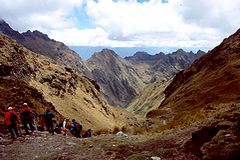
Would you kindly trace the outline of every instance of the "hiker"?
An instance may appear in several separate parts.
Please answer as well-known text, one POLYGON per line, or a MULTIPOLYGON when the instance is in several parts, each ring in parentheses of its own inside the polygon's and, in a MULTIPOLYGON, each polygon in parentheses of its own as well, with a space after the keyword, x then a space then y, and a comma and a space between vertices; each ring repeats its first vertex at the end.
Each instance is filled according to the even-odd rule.
POLYGON ((72 119, 72 123, 70 129, 71 134, 75 136, 76 137, 81 138, 81 136, 82 126, 80 122, 78 122, 74 119, 72 119))
POLYGON ((15 139, 14 132, 15 132, 16 137, 19 137, 19 133, 17 127, 17 123, 19 122, 18 119, 17 114, 13 109, 12 107, 8 107, 8 109, 5 115, 5 122, 8 127, 9 132, 10 132, 12 140, 13 139, 15 139))
POLYGON ((44 119, 45 116, 42 112, 39 116, 39 125, 37 127, 38 131, 44 131, 45 121, 45 117, 44 119))
POLYGON ((20 114, 21 118, 24 128, 26 135, 30 134, 29 133, 29 132, 28 129, 29 131, 28 124, 32 132, 33 133, 35 129, 33 125, 33 118, 31 109, 28 105, 27 103, 23 103, 23 105, 21 109, 20 110, 20 114))
POLYGON ((67 132, 66 123, 67 125, 67 121, 65 117, 64 120, 58 125, 60 126, 64 136, 65 136, 67 132))
POLYGON ((89 129, 84 133, 83 138, 86 138, 91 137, 91 129, 89 129))
POLYGON ((54 115, 48 108, 45 113, 45 119, 46 127, 49 133, 52 133, 50 134, 54 135, 54 130, 53 121, 54 115))
POLYGON ((54 128, 54 132, 58 134, 61 134, 62 129, 61 126, 61 122, 60 124, 56 124, 58 123, 54 120, 53 119, 54 128))

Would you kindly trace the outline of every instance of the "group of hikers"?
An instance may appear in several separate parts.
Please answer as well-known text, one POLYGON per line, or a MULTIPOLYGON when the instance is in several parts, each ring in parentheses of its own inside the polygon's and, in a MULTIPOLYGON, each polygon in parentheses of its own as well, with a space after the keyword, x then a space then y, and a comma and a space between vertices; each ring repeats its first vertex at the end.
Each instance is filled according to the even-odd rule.
POLYGON ((46 127, 48 132, 54 135, 54 133, 66 135, 68 131, 69 130, 72 135, 76 137, 81 138, 91 137, 91 129, 88 129, 83 135, 82 132, 82 128, 83 130, 82 124, 74 119, 72 119, 72 123, 71 123, 70 127, 67 127, 67 119, 65 119, 61 122, 58 124, 53 118, 55 117, 54 113, 47 109, 46 112, 39 115, 38 116, 36 112, 33 112, 27 103, 23 103, 23 104, 19 111, 20 118, 20 120, 18 115, 17 110, 12 107, 8 107, 7 111, 5 115, 5 119, 4 120, 7 126, 12 139, 15 139, 21 135, 19 132, 22 129, 17 125, 21 122, 26 135, 28 135, 34 133, 34 130, 44 131, 46 127), (31 130, 31 132, 28 131, 31 130))

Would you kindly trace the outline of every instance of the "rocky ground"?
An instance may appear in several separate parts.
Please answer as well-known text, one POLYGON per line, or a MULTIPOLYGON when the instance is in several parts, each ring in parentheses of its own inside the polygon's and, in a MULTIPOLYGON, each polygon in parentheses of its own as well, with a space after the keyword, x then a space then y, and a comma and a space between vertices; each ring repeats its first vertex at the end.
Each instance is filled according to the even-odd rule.
POLYGON ((53 135, 46 132, 42 132, 36 131, 33 135, 29 135, 21 137, 13 141, 7 139, 7 137, 3 137, 0 144, 0 160, 10 160, 12 159, 17 160, 26 160, 41 159, 39 160, 48 159, 46 160, 57 159, 61 160, 64 159, 78 159, 83 160, 94 159, 120 159, 135 160, 142 159, 140 160, 155 159, 153 158, 164 160, 181 160, 185 159, 194 160, 200 159, 193 154, 185 152, 183 148, 185 142, 191 138, 191 131, 195 130, 193 128, 190 130, 177 130, 166 133, 156 134, 135 135, 119 136, 113 134, 94 136, 90 138, 86 139, 81 139, 73 137, 69 135, 65 136, 57 134, 53 135))

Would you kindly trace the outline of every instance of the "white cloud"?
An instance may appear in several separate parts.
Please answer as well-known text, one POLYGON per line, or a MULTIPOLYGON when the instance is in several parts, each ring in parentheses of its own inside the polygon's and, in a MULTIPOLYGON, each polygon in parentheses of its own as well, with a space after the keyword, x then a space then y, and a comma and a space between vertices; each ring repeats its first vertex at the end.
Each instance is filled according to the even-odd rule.
POLYGON ((72 14, 73 10, 77 7, 81 7, 84 0, 6 0, 0 0, 0 17, 8 22, 15 29, 21 32, 28 30, 28 29, 33 30, 39 30, 48 33, 49 29, 61 29, 71 27, 75 25, 76 21, 72 14))
MULTIPOLYGON (((114 2, 110 0, 101 0, 97 2, 95 1, 88 1, 87 6, 88 15, 92 18, 93 22, 98 26, 100 26, 109 33, 109 40, 114 40, 125 41, 132 45, 143 46, 155 46, 159 47, 163 46, 186 47, 196 46, 197 47, 204 46, 204 47, 213 45, 219 41, 218 30, 208 26, 205 27, 197 24, 198 23, 191 23, 185 22, 182 14, 186 11, 182 9, 183 3, 181 0, 169 1, 169 3, 163 3, 158 0, 152 0, 147 3, 137 3, 136 0, 128 1, 120 1, 114 2)), ((196 4, 192 3, 192 7, 196 4)))
POLYGON ((219 33, 223 35, 221 36, 226 36, 240 27, 240 19, 236 17, 240 16, 240 1, 238 0, 210 0, 212 1, 206 0, 200 0, 196 2, 191 0, 182 0, 181 4, 183 8, 180 8, 179 12, 182 16, 185 23, 191 24, 195 24, 203 28, 212 28, 219 31, 219 33))
POLYGON ((143 46, 168 47, 213 47, 222 41, 222 39, 236 31, 240 26, 240 0, 201 0, 197 1, 189 0, 168 0, 168 3, 164 3, 160 0, 149 0, 148 2, 138 3, 137 0, 59 0, 0 0, 0 12, 1 18, 5 19, 15 29, 21 31, 32 30, 36 29, 48 34, 52 38, 64 42, 69 45, 108 46, 120 47, 143 46), (76 24, 80 24, 79 15, 74 15, 79 11, 87 11, 83 16, 88 15, 88 17, 80 17, 89 19, 85 22, 91 22, 91 28, 85 28, 84 24, 80 30, 76 24))

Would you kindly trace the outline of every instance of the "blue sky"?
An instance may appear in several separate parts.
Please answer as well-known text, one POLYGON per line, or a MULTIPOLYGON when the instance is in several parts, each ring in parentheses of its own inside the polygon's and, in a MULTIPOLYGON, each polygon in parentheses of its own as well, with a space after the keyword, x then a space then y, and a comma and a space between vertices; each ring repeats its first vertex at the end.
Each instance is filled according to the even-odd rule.
POLYGON ((105 47, 132 47, 155 48, 195 48, 199 49, 208 48, 212 48, 219 44, 224 39, 236 31, 240 26, 240 0, 201 0, 197 1, 189 0, 33 0, 0 0, 0 18, 5 20, 14 29, 23 32, 30 30, 38 30, 49 35, 50 38, 63 42, 70 46, 89 46, 94 47, 98 46, 105 47))

